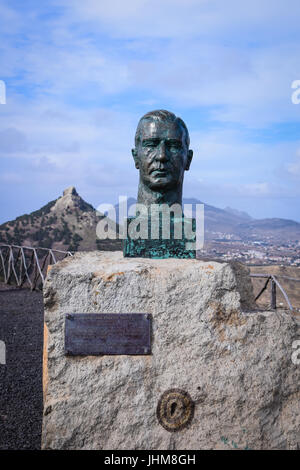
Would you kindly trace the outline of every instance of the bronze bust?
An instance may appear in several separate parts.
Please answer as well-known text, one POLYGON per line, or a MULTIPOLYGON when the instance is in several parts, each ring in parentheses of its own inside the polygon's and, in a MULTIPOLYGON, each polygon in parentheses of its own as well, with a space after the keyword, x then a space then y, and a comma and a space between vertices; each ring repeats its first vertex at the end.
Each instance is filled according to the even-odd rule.
POLYGON ((189 149, 190 140, 188 130, 183 120, 166 110, 155 110, 144 115, 139 121, 135 137, 135 147, 132 152, 136 167, 139 171, 140 175, 138 191, 138 203, 143 204, 148 207, 152 204, 166 204, 170 206, 174 204, 182 205, 182 189, 184 176, 184 172, 189 170, 193 154, 193 151, 189 149))
POLYGON ((139 170, 139 178, 138 197, 135 217, 127 218, 127 228, 123 251, 125 257, 172 258, 195 258, 195 251, 194 244, 196 224, 194 219, 187 219, 182 210, 182 192, 184 173, 189 169, 193 155, 193 151, 189 149, 190 140, 188 130, 184 122, 174 114, 165 110, 155 110, 144 115, 140 120, 137 127, 135 138, 135 147, 132 152, 136 168, 139 170))

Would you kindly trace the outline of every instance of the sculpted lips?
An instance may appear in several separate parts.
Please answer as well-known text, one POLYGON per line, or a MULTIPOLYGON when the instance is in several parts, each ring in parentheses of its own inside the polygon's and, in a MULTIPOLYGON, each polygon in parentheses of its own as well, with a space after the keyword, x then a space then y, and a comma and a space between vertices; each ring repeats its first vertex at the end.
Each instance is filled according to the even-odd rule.
POLYGON ((155 168, 150 171, 150 174, 154 173, 159 176, 159 175, 164 176, 167 174, 167 169, 165 168, 155 168))

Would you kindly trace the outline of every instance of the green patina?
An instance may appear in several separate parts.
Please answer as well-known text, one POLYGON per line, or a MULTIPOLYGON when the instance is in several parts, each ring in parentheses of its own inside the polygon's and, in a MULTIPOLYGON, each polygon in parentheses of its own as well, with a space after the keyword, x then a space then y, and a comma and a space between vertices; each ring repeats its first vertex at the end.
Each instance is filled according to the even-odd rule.
POLYGON ((128 226, 132 221, 136 231, 131 231, 124 241, 123 249, 124 257, 143 257, 160 259, 167 258, 196 258, 196 251, 188 244, 196 240, 187 238, 187 234, 191 236, 189 229, 179 236, 177 230, 175 238, 172 224, 176 218, 184 227, 189 220, 195 234, 196 228, 196 221, 192 219, 184 219, 182 208, 182 190, 185 171, 189 170, 193 155, 193 151, 189 149, 190 141, 188 129, 182 119, 167 110, 156 110, 145 114, 139 121, 135 137, 135 146, 132 151, 135 167, 139 171, 138 204, 147 210, 155 206, 159 209, 163 206, 167 206, 171 211, 169 216, 176 211, 176 216, 167 225, 170 229, 170 236, 166 236, 166 224, 159 219, 159 223, 154 220, 150 221, 150 215, 143 213, 146 229, 142 231, 142 236, 136 236, 138 231, 139 212, 137 208, 137 217, 127 219, 128 226), (153 236, 153 228, 158 234, 158 227, 161 234, 153 236), (165 230, 162 235, 162 226, 165 230), (148 235, 146 235, 148 222, 148 235))
MULTIPOLYGON (((196 259, 196 251, 192 249, 187 249, 187 243, 195 241, 195 238, 186 238, 185 233, 184 226, 190 225, 189 233, 196 232, 196 219, 191 219, 177 218, 176 221, 182 224, 182 238, 178 239, 174 238, 174 217, 171 216, 170 231, 170 238, 168 239, 162 237, 162 218, 159 219, 159 238, 155 239, 151 239, 151 221, 149 217, 148 222, 148 238, 146 239, 141 238, 133 239, 128 235, 123 244, 123 253, 124 257, 139 257, 159 259, 173 258, 186 259, 196 259)), ((127 221, 127 234, 128 232, 128 228, 130 224, 135 218, 129 218, 127 221)))
MULTIPOLYGON (((226 445, 235 449, 246 450, 251 450, 248 446, 247 442, 246 445, 245 447, 238 447, 238 444, 234 441, 232 440, 230 444, 228 437, 221 436, 221 441, 226 445)), ((242 431, 244 435, 246 432, 246 430, 244 429, 242 431)))

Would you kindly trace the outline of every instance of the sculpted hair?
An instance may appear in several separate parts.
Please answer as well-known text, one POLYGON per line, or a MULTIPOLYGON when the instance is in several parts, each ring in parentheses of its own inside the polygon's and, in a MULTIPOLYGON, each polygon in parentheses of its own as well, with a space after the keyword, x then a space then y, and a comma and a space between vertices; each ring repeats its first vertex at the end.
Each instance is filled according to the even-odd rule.
POLYGON ((166 110, 155 110, 145 114, 140 120, 138 124, 135 136, 135 144, 136 148, 140 141, 141 127, 144 121, 160 121, 164 122, 177 123, 181 127, 185 134, 185 141, 188 149, 189 148, 190 142, 189 133, 186 125, 182 119, 178 117, 173 113, 166 110))

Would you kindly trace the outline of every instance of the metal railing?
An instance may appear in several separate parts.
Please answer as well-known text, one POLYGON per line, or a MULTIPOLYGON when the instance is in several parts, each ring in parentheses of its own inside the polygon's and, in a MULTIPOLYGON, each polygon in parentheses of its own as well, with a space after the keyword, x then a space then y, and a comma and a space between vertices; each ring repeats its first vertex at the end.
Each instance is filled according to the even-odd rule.
POLYGON ((277 308, 276 298, 277 296, 276 287, 278 287, 282 294, 290 310, 292 311, 296 310, 292 305, 290 301, 286 292, 278 280, 277 277, 296 282, 300 282, 300 279, 290 277, 282 275, 277 275, 277 276, 269 274, 257 274, 251 273, 249 277, 258 278, 265 278, 266 280, 265 284, 256 296, 254 301, 258 300, 258 299, 267 288, 269 282, 271 282, 270 301, 270 306, 272 310, 277 308))
MULTIPOLYGON (((46 277, 48 266, 56 263, 69 256, 73 256, 73 252, 37 247, 38 248, 24 246, 0 244, 0 278, 7 284, 13 283, 20 287, 29 287, 33 290, 42 288, 46 277)), ((300 282, 300 279, 290 277, 282 275, 275 276, 270 274, 251 274, 249 275, 253 278, 265 278, 266 282, 255 298, 256 302, 267 288, 270 281, 271 283, 271 291, 270 295, 271 305, 271 309, 276 309, 276 286, 281 291, 291 312, 295 310, 290 301, 287 294, 277 278, 278 277, 292 281, 300 282)))
POLYGON ((56 263, 69 256, 72 256, 72 252, 38 247, 37 248, 24 246, 0 244, 0 278, 7 284, 15 284, 19 287, 30 287, 31 290, 37 289, 41 289, 44 283, 46 277, 48 266, 56 263))

